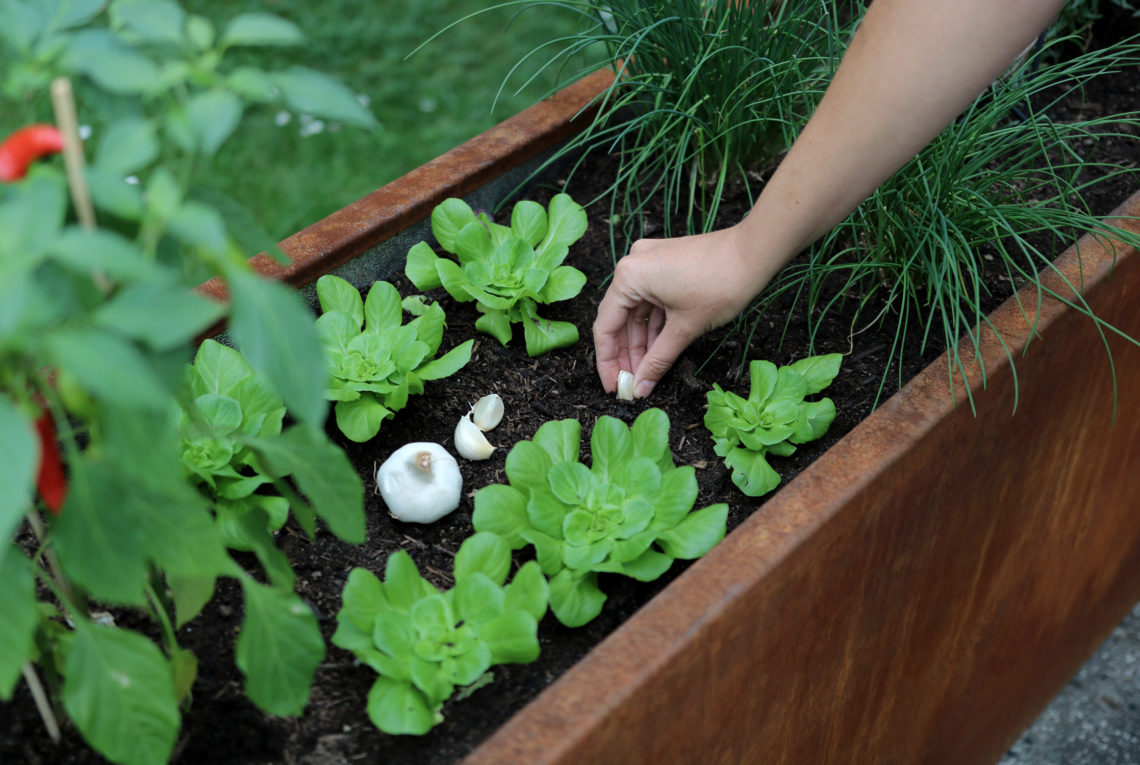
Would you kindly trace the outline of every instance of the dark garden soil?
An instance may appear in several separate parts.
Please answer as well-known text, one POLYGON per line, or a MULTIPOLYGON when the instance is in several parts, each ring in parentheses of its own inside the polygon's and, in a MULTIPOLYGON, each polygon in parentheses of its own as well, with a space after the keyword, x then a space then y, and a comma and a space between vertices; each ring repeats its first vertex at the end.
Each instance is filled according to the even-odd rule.
MULTIPOLYGON (((809 349, 804 315, 793 313, 781 345, 780 336, 786 313, 765 318, 748 348, 741 333, 713 332, 691 347, 647 402, 622 403, 602 393, 595 371, 590 326, 612 265, 604 204, 589 211, 590 226, 585 239, 572 248, 569 262, 587 273, 588 286, 577 299, 547 308, 544 316, 576 323, 583 339, 574 346, 536 359, 527 358, 519 335, 507 348, 474 330, 474 304, 458 304, 439 292, 449 319, 445 347, 477 337, 471 364, 449 379, 432 383, 368 444, 352 444, 335 434, 356 464, 366 486, 367 543, 348 546, 322 530, 313 542, 290 523, 278 536, 295 569, 298 592, 317 612, 326 639, 332 636, 342 588, 351 569, 358 566, 380 573, 393 550, 407 549, 425 576, 442 588, 450 585, 453 554, 471 532, 472 494, 483 485, 505 482, 504 459, 511 444, 530 437, 547 420, 577 417, 583 424, 584 460, 588 460, 588 434, 598 417, 610 414, 628 422, 650 405, 669 414, 675 463, 694 465, 701 489, 697 507, 728 500, 730 529, 764 506, 736 491, 703 426, 705 395, 715 382, 746 395, 748 378, 739 374, 747 359, 764 358, 783 365, 813 353, 844 353, 841 374, 825 393, 836 402, 838 414, 826 437, 772 463, 786 483, 872 411, 893 336, 888 332, 849 333, 849 317, 836 312, 809 349), (480 396, 494 392, 503 398, 507 414, 489 439, 500 447, 485 463, 460 460, 466 493, 457 511, 434 525, 421 526, 394 521, 373 489, 375 469, 394 449, 410 441, 437 441, 450 449, 455 423, 480 396)), ((662 580, 648 584, 603 575, 600 586, 610 596, 600 617, 582 629, 565 629, 549 614, 539 626, 542 655, 535 664, 494 667, 494 682, 466 699, 445 704, 445 722, 424 737, 391 737, 377 731, 368 720, 364 704, 375 674, 331 643, 324 663, 318 668, 305 716, 296 719, 268 717, 246 700, 233 658, 234 639, 242 621, 240 589, 231 582, 221 581, 217 596, 180 634, 181 642, 196 654, 201 666, 175 759, 183 763, 447 763, 460 759, 680 573, 685 566, 679 561, 662 580)), ((0 705, 0 764, 101 762, 70 729, 59 746, 50 743, 22 684, 13 702, 0 705)), ((1104 77, 1055 115, 1061 120, 1135 109, 1140 91, 1140 70, 1104 77)), ((1134 168, 1140 159, 1140 140, 1112 139, 1081 147, 1101 159, 1134 168)), ((1091 191, 1087 201, 1103 216, 1140 186, 1140 179, 1115 179, 1091 191)), ((602 159, 577 176, 568 190, 578 200, 590 199, 589 178, 604 179, 610 162, 602 159)), ((924 354, 911 354, 901 373, 905 380, 939 356, 939 343, 924 354)), ((735 221, 747 211, 747 196, 736 189, 729 194, 723 221, 735 221)), ((542 201, 553 191, 544 187, 529 196, 542 201)), ((1008 284, 996 286, 995 305, 1008 291, 1008 284)), ((397 277, 399 289, 409 293, 409 284, 397 277)), ((515 553, 518 562, 529 557, 526 550, 515 553)))

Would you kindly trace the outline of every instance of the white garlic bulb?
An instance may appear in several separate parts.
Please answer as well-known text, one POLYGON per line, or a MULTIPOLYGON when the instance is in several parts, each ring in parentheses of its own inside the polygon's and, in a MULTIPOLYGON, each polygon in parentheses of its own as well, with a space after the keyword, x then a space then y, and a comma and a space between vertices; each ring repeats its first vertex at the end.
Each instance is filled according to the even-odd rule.
POLYGON ((380 493, 391 515, 396 519, 407 522, 430 523, 455 510, 459 504, 462 487, 462 478, 456 460, 439 444, 427 442, 412 442, 396 450, 378 469, 376 479, 380 493))
POLYGON ((616 395, 617 399, 631 401, 634 399, 634 392, 633 388, 634 378, 633 374, 624 370, 620 370, 618 374, 616 395))

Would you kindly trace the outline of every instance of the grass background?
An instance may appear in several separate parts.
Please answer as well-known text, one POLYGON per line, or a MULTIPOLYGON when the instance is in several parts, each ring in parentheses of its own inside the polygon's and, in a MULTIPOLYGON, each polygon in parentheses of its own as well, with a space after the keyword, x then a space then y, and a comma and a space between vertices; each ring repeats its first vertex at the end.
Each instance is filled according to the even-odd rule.
MULTIPOLYGON (((455 26, 408 59, 408 53, 449 24, 492 4, 479 0, 268 0, 183 0, 185 10, 208 17, 219 29, 228 18, 245 11, 271 12, 296 22, 307 37, 304 47, 233 52, 250 63, 273 68, 303 65, 333 75, 366 99, 379 124, 375 130, 330 126, 311 135, 302 135, 302 116, 294 114, 282 127, 277 109, 263 108, 248 113, 241 126, 213 160, 209 182, 245 205, 271 234, 281 239, 363 196, 537 101, 553 85, 555 72, 546 73, 518 95, 506 90, 495 105, 496 92, 513 65, 536 45, 579 22, 569 14, 538 6, 518 15, 511 9, 491 10, 455 26)), ((514 76, 512 89, 524 79, 514 76)))

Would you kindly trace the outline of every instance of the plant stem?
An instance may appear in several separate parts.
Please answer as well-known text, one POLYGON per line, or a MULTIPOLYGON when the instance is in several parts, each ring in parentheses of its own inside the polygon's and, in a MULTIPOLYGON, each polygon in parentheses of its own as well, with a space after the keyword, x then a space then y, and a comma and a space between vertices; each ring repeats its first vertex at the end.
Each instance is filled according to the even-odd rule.
POLYGON ((159 596, 152 583, 148 582, 146 586, 146 593, 149 600, 162 629, 167 649, 168 655, 172 656, 179 647, 173 626, 163 600, 159 596))
POLYGON ((53 742, 60 743, 61 734, 59 726, 46 694, 32 663, 30 661, 24 663, 22 667, 22 673, 31 693, 38 712, 53 742))
POLYGON ((41 548, 43 556, 47 563, 52 577, 57 586, 65 608, 87 616, 87 611, 83 602, 76 595, 69 581, 63 573, 54 550, 51 546, 46 543, 46 532, 42 521, 34 509, 28 511, 26 516, 30 526, 41 548))

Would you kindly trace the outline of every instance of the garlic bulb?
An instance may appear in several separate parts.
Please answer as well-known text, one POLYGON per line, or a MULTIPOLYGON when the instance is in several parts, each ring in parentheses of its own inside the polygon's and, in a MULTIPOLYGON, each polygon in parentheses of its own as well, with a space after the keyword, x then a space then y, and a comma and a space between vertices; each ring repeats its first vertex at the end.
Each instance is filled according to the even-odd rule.
POLYGON ((616 395, 617 399, 631 401, 634 399, 634 392, 633 388, 634 378, 633 374, 624 370, 620 370, 618 374, 616 395))
POLYGON ((463 457, 470 460, 484 460, 490 457, 495 448, 487 439, 480 428, 473 422, 470 413, 460 419, 455 429, 454 440, 457 452, 463 457))
POLYGON ((457 509, 461 495, 462 480, 456 460, 439 444, 427 442, 412 442, 396 450, 378 469, 376 478, 379 491, 392 516, 400 521, 423 523, 430 523, 457 509))
POLYGON ((469 413, 463 416, 457 424, 454 435, 456 450, 463 457, 470 460, 484 460, 490 457, 495 448, 483 434, 497 426, 503 417, 504 407, 501 397, 496 394, 490 394, 481 398, 472 408, 469 413))

